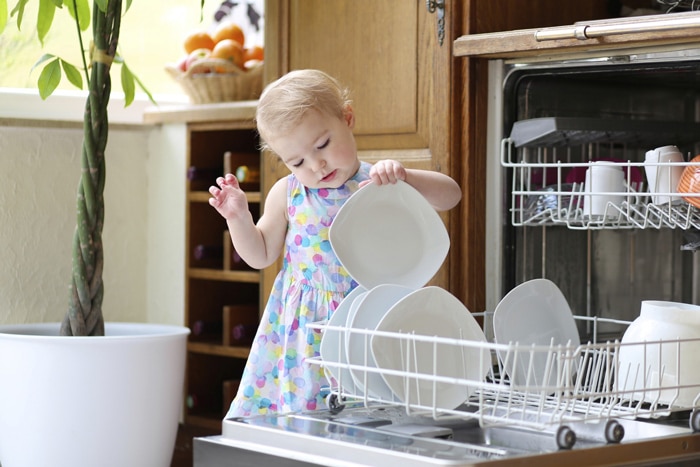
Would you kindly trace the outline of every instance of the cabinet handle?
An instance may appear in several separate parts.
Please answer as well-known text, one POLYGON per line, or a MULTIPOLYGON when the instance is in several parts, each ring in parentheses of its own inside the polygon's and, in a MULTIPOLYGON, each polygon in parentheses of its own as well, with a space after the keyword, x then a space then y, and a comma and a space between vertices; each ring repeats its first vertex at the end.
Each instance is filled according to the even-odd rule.
POLYGON ((442 46, 443 44, 445 33, 445 0, 426 0, 426 5, 427 11, 431 14, 437 12, 438 38, 439 45, 442 46))
POLYGON ((577 23, 570 26, 548 28, 535 31, 535 40, 542 41, 568 39, 576 39, 583 40, 607 36, 664 31, 681 30, 700 27, 700 15, 695 13, 685 17, 679 17, 675 15, 663 18, 658 15, 653 18, 647 19, 632 18, 625 20, 609 21, 599 24, 593 24, 577 23))

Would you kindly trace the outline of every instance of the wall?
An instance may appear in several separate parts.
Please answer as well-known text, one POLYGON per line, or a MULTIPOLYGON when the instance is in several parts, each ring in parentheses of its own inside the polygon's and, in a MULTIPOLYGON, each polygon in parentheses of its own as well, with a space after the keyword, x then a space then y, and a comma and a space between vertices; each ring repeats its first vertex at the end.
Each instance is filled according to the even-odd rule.
MULTIPOLYGON (((135 126, 111 128, 107 150, 107 182, 105 190, 105 222, 103 237, 105 248, 104 296, 103 308, 107 321, 159 322, 179 324, 183 323, 184 169, 184 131, 173 136, 177 142, 170 145, 167 138, 169 133, 158 127, 135 126)), ((61 320, 67 308, 71 261, 71 246, 75 221, 75 199, 80 166, 82 130, 78 128, 37 127, 33 126, 0 126, 0 323, 14 323, 61 320)))

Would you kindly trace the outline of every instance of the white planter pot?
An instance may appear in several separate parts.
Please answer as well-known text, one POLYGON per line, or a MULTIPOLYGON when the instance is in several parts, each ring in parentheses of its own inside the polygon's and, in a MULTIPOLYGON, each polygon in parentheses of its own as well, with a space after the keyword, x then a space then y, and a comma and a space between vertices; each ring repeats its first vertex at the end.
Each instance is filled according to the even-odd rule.
POLYGON ((142 467, 166 467, 170 466, 182 405, 187 335, 190 331, 186 327, 151 324, 123 323, 107 323, 104 337, 58 337, 59 323, 0 326, 0 463, 2 467, 89 466, 142 467))

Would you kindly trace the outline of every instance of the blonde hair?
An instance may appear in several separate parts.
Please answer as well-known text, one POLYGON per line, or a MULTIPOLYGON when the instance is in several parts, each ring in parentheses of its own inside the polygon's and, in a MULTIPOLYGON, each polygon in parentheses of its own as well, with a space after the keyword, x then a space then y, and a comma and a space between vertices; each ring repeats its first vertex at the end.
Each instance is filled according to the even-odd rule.
POLYGON ((341 85, 335 78, 320 70, 307 69, 291 71, 272 83, 265 88, 259 100, 256 112, 256 120, 261 149, 269 149, 266 140, 277 135, 284 134, 296 127, 309 110, 316 110, 328 116, 342 118, 345 110, 350 103, 348 90, 341 85))

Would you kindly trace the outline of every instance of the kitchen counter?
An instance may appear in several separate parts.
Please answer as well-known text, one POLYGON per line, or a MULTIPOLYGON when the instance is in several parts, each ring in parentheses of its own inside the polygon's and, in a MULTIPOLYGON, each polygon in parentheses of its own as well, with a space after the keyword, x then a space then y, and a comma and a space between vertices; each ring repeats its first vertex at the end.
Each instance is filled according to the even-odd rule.
POLYGON ((219 121, 232 120, 240 121, 249 119, 253 120, 255 116, 255 112, 257 104, 257 100, 249 100, 247 101, 240 101, 205 104, 189 104, 161 106, 153 106, 144 110, 143 117, 143 122, 147 124, 180 123, 185 123, 219 121))
POLYGON ((583 55, 608 50, 630 50, 641 47, 659 47, 690 48, 700 46, 700 11, 691 12, 600 20, 576 23, 572 25, 535 29, 528 29, 461 36, 453 42, 453 55, 487 58, 509 58, 538 57, 542 59, 554 58, 565 53, 569 58, 573 54, 583 55))

